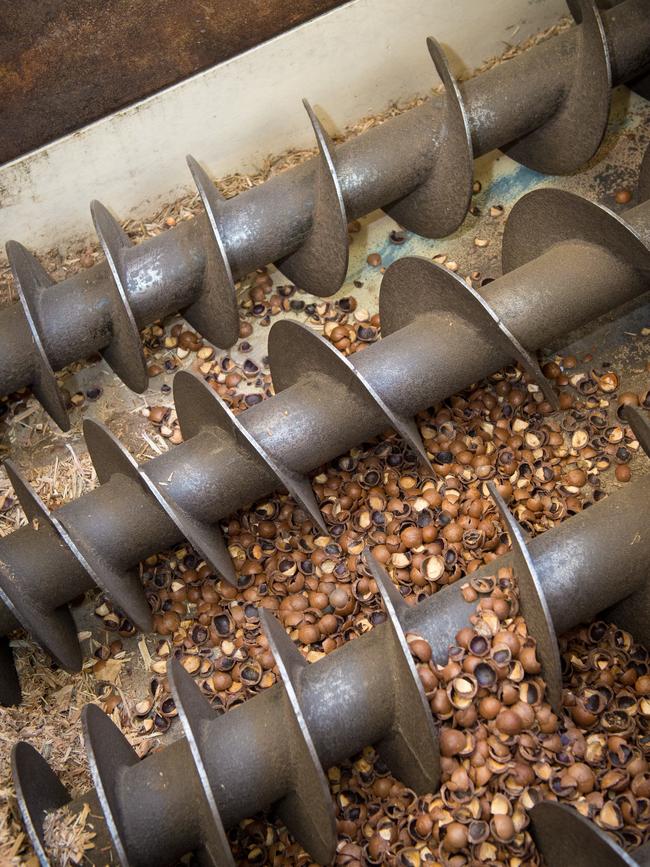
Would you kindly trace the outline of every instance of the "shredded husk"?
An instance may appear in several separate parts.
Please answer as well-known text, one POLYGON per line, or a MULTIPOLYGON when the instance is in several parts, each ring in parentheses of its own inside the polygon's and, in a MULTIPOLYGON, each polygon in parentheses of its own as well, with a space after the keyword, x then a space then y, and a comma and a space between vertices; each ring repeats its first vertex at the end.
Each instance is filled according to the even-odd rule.
POLYGON ((80 813, 74 813, 67 808, 46 817, 44 828, 49 853, 54 863, 67 864, 83 864, 85 852, 94 848, 94 834, 89 804, 84 804, 80 813))

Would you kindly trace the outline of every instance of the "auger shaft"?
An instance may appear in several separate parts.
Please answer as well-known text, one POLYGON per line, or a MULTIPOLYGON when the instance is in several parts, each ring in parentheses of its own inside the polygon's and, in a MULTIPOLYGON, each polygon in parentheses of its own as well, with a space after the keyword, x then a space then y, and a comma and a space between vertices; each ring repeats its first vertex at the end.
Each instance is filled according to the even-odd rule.
MULTIPOLYGON (((591 619, 596 613, 632 594, 641 595, 636 604, 648 605, 646 565, 650 547, 647 513, 650 502, 650 476, 646 476, 530 542, 528 548, 558 632, 591 619)), ((367 744, 381 744, 395 723, 396 706, 402 699, 400 681, 390 669, 390 624, 383 624, 300 672, 300 700, 305 726, 324 769, 360 751, 367 744)), ((291 735, 286 729, 285 687, 279 684, 223 715, 204 721, 197 735, 202 745, 203 766, 224 827, 279 803, 296 785, 297 777, 307 771, 291 761, 291 735)), ((183 738, 143 761, 121 769, 115 789, 119 791, 118 823, 122 842, 128 847, 128 863, 136 867, 172 864, 185 853, 201 848, 206 838, 205 818, 196 807, 202 796, 188 742, 183 738)), ((463 600, 458 584, 444 589, 413 608, 405 608, 403 630, 418 633, 432 644, 436 661, 445 662, 448 648, 473 609, 463 600)), ((510 553, 478 571, 477 576, 494 574, 499 567, 511 565, 510 553)), ((94 791, 70 803, 72 811, 79 811, 85 803, 97 803, 94 791)), ((91 863, 104 863, 105 853, 94 849, 86 853, 91 863)), ((297 818, 289 827, 298 836, 308 833, 297 818)), ((93 760, 105 768, 112 745, 107 743, 103 759, 93 760)), ((105 831, 99 824, 100 840, 105 831)))
MULTIPOLYGON (((505 322, 515 323, 512 329, 526 346, 535 347, 610 310, 614 299, 616 306, 636 296, 639 286, 638 276, 603 250, 567 244, 559 261, 557 251, 484 287, 484 295, 505 322)), ((481 334, 460 322, 451 327, 444 312, 432 314, 390 335, 355 359, 357 368, 381 395, 390 395, 391 406, 401 414, 412 415, 509 363, 511 358, 492 342, 489 334, 481 334)), ((299 472, 306 473, 382 431, 387 425, 378 410, 360 412, 350 401, 343 386, 332 384, 333 391, 322 394, 322 379, 305 375, 298 384, 247 410, 243 416, 247 429, 273 454, 299 472)), ((269 492, 271 478, 247 472, 240 456, 232 450, 225 454, 221 445, 208 446, 209 433, 156 458, 158 478, 171 477, 169 491, 189 511, 200 509, 213 521, 226 517, 246 502, 253 502, 269 492), (218 499, 205 500, 206 490, 218 492, 218 499), (206 469, 211 477, 206 483, 206 469)))
MULTIPOLYGON (((283 479, 314 521, 320 521, 301 482, 302 473, 391 424, 422 457, 423 448, 408 425, 409 416, 517 357, 534 380, 538 369, 526 350, 640 295, 650 274, 648 202, 629 212, 625 223, 606 210, 561 191, 542 190, 524 197, 512 211, 504 237, 504 276, 488 285, 482 299, 454 274, 425 260, 402 259, 388 269, 380 293, 383 339, 356 358, 356 370, 325 341, 297 323, 279 321, 270 332, 269 351, 276 396, 234 418, 202 382, 186 373, 175 378, 175 400, 185 443, 139 468, 101 426, 86 423, 88 445, 102 486, 0 543, 3 593, 29 625, 38 607, 44 613, 90 585, 86 568, 139 615, 132 568, 139 559, 186 536, 210 549, 204 530, 233 509, 272 490, 283 479), (407 286, 411 304, 400 303, 407 286)), ((172 864, 187 851, 202 850, 214 864, 232 864, 224 828, 271 805, 317 861, 329 861, 336 839, 323 769, 373 742, 392 771, 418 792, 435 789, 439 776, 437 741, 424 695, 404 640, 405 632, 417 632, 430 641, 438 661, 469 614, 457 584, 409 609, 386 577, 369 562, 386 606, 388 622, 309 667, 277 621, 262 610, 262 625, 282 676, 282 683, 218 718, 178 664, 171 664, 168 676, 187 738, 140 763, 118 730, 94 705, 85 710, 86 741, 97 791, 88 797, 108 819, 98 827, 102 841, 108 831, 122 865, 172 864)), ((553 707, 561 700, 561 682, 555 634, 606 608, 622 627, 646 637, 650 604, 646 574, 650 537, 647 521, 650 477, 644 477, 528 544, 493 488, 492 492, 511 539, 512 553, 482 570, 489 575, 501 565, 512 565, 519 579, 522 611, 535 638, 553 707)), ((48 863, 41 844, 43 816, 70 800, 44 761, 24 743, 14 753, 14 772, 20 804, 42 864, 48 863)), ((39 622, 45 644, 69 652, 73 636, 51 614, 39 622)), ((10 466, 10 476, 26 511, 34 511, 23 482, 10 466)), ((637 410, 633 426, 644 449, 650 446, 647 424, 637 410)), ((539 378, 538 386, 550 400, 553 395, 539 378)))
MULTIPOLYGON (((81 659, 73 627, 61 621, 66 604, 98 582, 136 625, 147 630, 151 619, 135 568, 139 561, 186 538, 230 581, 237 581, 216 522, 286 483, 316 523, 322 520, 305 473, 391 426, 403 432, 421 457, 424 448, 411 433, 405 419, 510 362, 521 343, 530 350, 640 294, 648 284, 648 202, 628 212, 627 223, 571 194, 545 189, 524 197, 513 211, 504 236, 505 275, 487 286, 481 302, 461 279, 425 260, 406 259, 396 262, 386 274, 379 299, 384 339, 356 356, 356 378, 349 379, 342 356, 307 328, 285 320, 270 329, 270 358, 277 395, 222 423, 223 408, 211 391, 188 373, 176 376, 175 403, 185 442, 135 470, 117 443, 92 425, 85 430, 89 448, 102 485, 87 495, 56 510, 47 520, 56 520, 56 533, 42 519, 0 540, 0 628, 15 628, 15 614, 66 668, 79 668, 81 659), (474 307, 488 303, 510 336, 508 343, 492 318, 482 323, 474 307), (412 317, 398 297, 405 289, 410 292, 412 317), (473 305, 469 312, 456 307, 464 292, 473 305), (366 383, 360 392, 358 376, 366 383)), ((6 684, 4 701, 16 700, 6 684)))
MULTIPOLYGON (((458 139, 446 139, 448 97, 437 97, 335 148, 333 178, 343 212, 333 215, 331 204, 323 207, 330 221, 326 230, 318 227, 325 221, 315 200, 320 162, 314 159, 218 205, 215 217, 226 269, 233 277, 242 276, 259 266, 279 261, 305 246, 318 230, 331 243, 345 243, 345 221, 402 200, 425 183, 448 149, 461 149, 458 139)), ((587 136, 590 98, 599 102, 590 114, 606 117, 602 110, 609 92, 608 76, 615 85, 635 77, 650 65, 650 22, 647 0, 628 0, 601 15, 606 45, 595 36, 584 48, 578 45, 577 27, 460 86, 459 93, 467 128, 470 170, 472 157, 520 139, 518 156, 526 163, 525 137, 554 122, 555 147, 562 156, 543 170, 566 171, 583 161, 579 143, 586 138, 598 145, 602 128, 587 136), (572 96, 585 115, 572 119, 580 134, 568 122, 555 123, 578 77, 574 65, 579 55, 593 86, 572 96)), ((32 336, 35 329, 50 368, 56 370, 77 359, 108 349, 116 335, 115 314, 107 300, 115 295, 114 278, 105 262, 45 289, 41 278, 29 276, 31 265, 22 263, 24 283, 34 282, 32 327, 18 304, 0 312, 0 395, 34 383, 37 374, 43 375, 43 358, 35 352, 32 336)), ((170 313, 190 308, 205 289, 208 255, 206 243, 207 221, 204 216, 135 247, 118 247, 122 290, 136 326, 142 327, 170 313)), ((341 284, 334 278, 325 288, 310 284, 310 270, 292 263, 291 277, 318 294, 329 294, 341 284)), ((209 317, 199 317, 205 336, 219 345, 231 344, 237 337, 230 297, 226 343, 210 332, 209 317)), ((35 392, 61 425, 68 423, 64 406, 43 388, 35 392)), ((132 388, 144 387, 142 364, 131 356, 129 370, 118 372, 132 388)), ((439 191, 441 212, 453 196, 457 177, 449 176, 439 191)), ((323 272, 332 266, 325 254, 328 244, 311 244, 323 272)), ((55 385, 51 371, 46 373, 51 390, 55 385)), ((575 104, 565 111, 576 116, 575 104)), ((588 4, 581 0, 584 18, 588 4)), ((228 292, 222 281, 218 292, 228 292)))

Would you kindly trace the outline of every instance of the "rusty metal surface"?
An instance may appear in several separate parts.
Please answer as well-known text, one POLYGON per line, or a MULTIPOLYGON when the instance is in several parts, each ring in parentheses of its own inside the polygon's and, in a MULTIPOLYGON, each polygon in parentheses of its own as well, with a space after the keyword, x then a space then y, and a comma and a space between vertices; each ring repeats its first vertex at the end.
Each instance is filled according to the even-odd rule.
POLYGON ((488 482, 488 487, 491 497, 496 503, 510 540, 512 567, 517 578, 521 612, 526 622, 529 632, 535 639, 537 653, 546 687, 547 698, 556 713, 560 714, 562 705, 562 678, 560 653, 551 615, 542 586, 542 580, 535 563, 528 550, 527 536, 516 520, 499 494, 493 482, 488 482))
POLYGON ((1 0, 2 37, 0 41, 0 82, 3 122, 0 128, 0 164, 5 162, 209 67, 342 4, 346 0, 185 0, 181 3, 158 0, 45 0, 19 3, 1 0))
POLYGON ((97 205, 108 260, 51 287, 24 249, 11 244, 9 254, 18 285, 29 288, 21 305, 11 305, 0 312, 0 394, 33 385, 61 424, 68 424, 52 392, 53 370, 100 351, 131 388, 144 387, 133 329, 179 310, 213 343, 234 341, 232 280, 267 262, 285 263, 293 281, 312 292, 331 293, 342 283, 347 258, 346 220, 385 206, 408 228, 427 232, 449 231, 457 225, 467 203, 468 133, 474 157, 514 141, 519 155, 526 162, 526 143, 554 129, 554 151, 543 167, 550 172, 572 172, 593 152, 605 132, 606 108, 610 97, 609 80, 616 84, 642 73, 650 63, 650 0, 627 0, 600 16, 592 2, 583 1, 581 24, 456 88, 444 68, 444 58, 434 49, 434 57, 446 80, 446 93, 333 149, 314 118, 320 156, 232 199, 219 202, 207 194, 203 178, 196 173, 209 211, 209 227, 205 216, 136 247, 127 247, 97 205), (589 102, 589 136, 576 135, 573 83, 580 63, 579 73, 594 85, 580 91, 589 102), (435 197, 438 219, 420 223, 421 208, 413 207, 424 193, 435 197), (437 162, 452 168, 450 148, 463 165, 443 174, 436 171, 437 162), (226 329, 217 317, 221 298, 225 297, 226 329))

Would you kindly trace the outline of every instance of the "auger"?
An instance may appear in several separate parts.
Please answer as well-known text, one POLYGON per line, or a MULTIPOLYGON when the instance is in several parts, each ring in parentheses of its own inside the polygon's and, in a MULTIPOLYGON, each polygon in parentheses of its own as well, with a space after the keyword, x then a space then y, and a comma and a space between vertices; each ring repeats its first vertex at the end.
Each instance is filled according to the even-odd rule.
MULTIPOLYGON (((95 585, 106 591, 125 616, 144 632, 151 629, 151 616, 136 565, 148 556, 186 539, 213 568, 234 585, 238 581, 218 521, 283 485, 315 524, 327 530, 307 474, 310 470, 390 427, 399 433, 424 465, 429 460, 412 415, 516 359, 550 402, 557 399, 530 350, 635 297, 647 288, 650 271, 650 200, 629 211, 625 221, 608 210, 562 190, 542 189, 525 195, 512 210, 503 239, 503 275, 479 293, 451 271, 428 260, 407 257, 394 263, 384 275, 379 300, 383 339, 352 360, 341 355, 327 340, 294 320, 279 320, 269 332, 269 357, 276 395, 236 416, 202 379, 183 371, 174 378, 174 399, 184 443, 140 466, 105 426, 86 420, 84 435, 101 486, 51 513, 9 460, 4 465, 30 523, 0 540, 0 637, 22 624, 62 667, 77 671, 83 662, 69 603, 95 585)), ((20 688, 6 637, 0 639, 0 699, 6 704, 20 701, 20 688)), ((650 191, 650 160, 644 160, 639 191, 642 200, 650 191)))
POLYGON ((615 841, 596 825, 569 806, 551 802, 544 802, 534 806, 530 813, 533 836, 538 847, 544 856, 546 863, 555 867, 650 867, 650 844, 644 845, 632 853, 626 852, 615 841))
POLYGON ((319 154, 310 161, 230 200, 223 199, 195 159, 187 160, 206 214, 133 248, 110 211, 96 201, 91 204, 92 217, 106 260, 55 285, 31 252, 13 240, 6 245, 20 302, 0 310, 0 396, 28 386, 61 429, 70 427, 66 406, 53 372, 99 351, 131 390, 144 392, 148 378, 138 329, 178 310, 208 341, 225 348, 237 341, 239 323, 235 279, 273 261, 289 280, 320 296, 332 295, 344 282, 348 261, 347 221, 382 207, 403 226, 427 237, 443 237, 459 227, 470 204, 474 157, 503 145, 515 159, 535 170, 555 174, 573 172, 595 154, 605 130, 612 86, 631 80, 650 66, 650 9, 648 0, 628 0, 600 14, 594 0, 569 0, 578 26, 460 86, 454 80, 441 47, 430 38, 428 46, 445 93, 336 148, 306 103, 316 139, 319 154))
MULTIPOLYGON (((437 733, 405 636, 413 631, 431 643, 435 661, 445 662, 449 645, 474 609, 463 598, 457 582, 411 608, 383 569, 368 551, 364 560, 382 595, 387 621, 310 666, 270 610, 259 609, 260 621, 281 676, 281 682, 220 716, 174 657, 166 670, 185 738, 140 761, 120 729, 94 704, 83 710, 84 739, 96 790, 73 800, 40 753, 23 741, 14 746, 12 768, 19 804, 27 832, 43 867, 50 863, 43 844, 45 816, 67 806, 74 814, 88 804, 97 839, 86 857, 92 864, 106 864, 110 845, 122 867, 166 867, 192 851, 207 865, 235 865, 225 832, 228 826, 270 807, 315 861, 324 865, 333 859, 337 843, 333 805, 324 770, 373 743, 391 772, 419 794, 437 790, 440 773, 437 733)), ((503 565, 511 567, 518 582, 521 613, 536 644, 550 703, 559 713, 562 687, 557 635, 602 611, 640 640, 650 639, 650 585, 648 581, 650 476, 645 476, 529 542, 491 482, 487 483, 510 538, 512 551, 477 571, 476 576, 492 574, 503 565)), ((640 409, 626 408, 627 417, 644 449, 650 454, 650 425, 640 409)), ((547 814, 540 810, 534 824, 541 836, 547 814)), ((550 867, 574 862, 549 860, 550 867)), ((552 831, 563 833, 559 817, 552 831)))

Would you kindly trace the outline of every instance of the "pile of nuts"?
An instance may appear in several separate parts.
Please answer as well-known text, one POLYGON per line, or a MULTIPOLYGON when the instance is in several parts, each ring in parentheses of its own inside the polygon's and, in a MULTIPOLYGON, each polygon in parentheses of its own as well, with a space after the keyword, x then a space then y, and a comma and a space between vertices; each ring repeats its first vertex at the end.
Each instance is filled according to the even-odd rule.
MULTIPOLYGON (((328 776, 336 809, 339 840, 336 864, 354 867, 370 864, 422 865, 502 865, 541 864, 529 831, 528 810, 541 799, 569 803, 612 835, 624 848, 635 848, 650 839, 650 744, 647 733, 650 719, 648 652, 615 626, 600 622, 575 631, 561 642, 565 673, 564 712, 559 720, 547 702, 534 642, 518 612, 516 580, 508 570, 500 570, 496 577, 479 581, 480 600, 469 625, 458 632, 446 666, 433 664, 429 644, 416 634, 407 638, 434 716, 439 724, 443 779, 439 792, 419 797, 392 776, 372 748, 367 748, 349 764, 329 769, 328 776)), ((290 865, 311 863, 282 826, 257 819, 243 821, 232 837, 237 863, 290 865)))
MULTIPOLYGON (((167 660, 174 654, 217 709, 226 710, 277 682, 277 669, 259 625, 258 607, 273 609, 311 663, 386 619, 377 588, 362 564, 361 553, 368 544, 410 604, 460 580, 466 601, 478 603, 472 625, 458 634, 446 667, 435 666, 427 643, 417 636, 408 636, 431 707, 440 725, 444 780, 440 792, 419 799, 391 777, 370 748, 349 765, 328 772, 337 807, 340 842, 337 864, 505 864, 540 863, 527 829, 527 809, 543 797, 570 801, 630 847, 646 837, 646 776, 644 729, 648 700, 639 692, 633 714, 630 696, 645 688, 646 652, 632 645, 630 637, 600 623, 578 632, 566 642, 565 714, 559 721, 546 702, 534 646, 517 611, 516 587, 511 576, 499 573, 486 596, 485 578, 474 587, 472 573, 508 550, 508 540, 484 483, 492 479, 523 527, 534 536, 604 497, 600 474, 612 467, 620 483, 631 478, 629 463, 639 446, 630 428, 611 410, 625 403, 648 404, 648 397, 620 391, 617 374, 607 369, 575 374, 576 358, 549 360, 543 370, 559 389, 562 411, 556 414, 516 366, 508 368, 419 415, 418 424, 435 472, 426 474, 396 435, 359 446, 316 473, 312 484, 330 531, 326 537, 287 495, 276 494, 231 518, 225 529, 238 577, 237 588, 217 578, 187 545, 142 563, 142 578, 160 639, 152 659, 151 693, 136 705, 134 725, 140 734, 166 731, 176 713, 166 676, 167 660), (623 755, 633 766, 621 772, 615 764, 623 755), (620 665, 624 681, 607 682, 620 665), (621 710, 621 682, 627 693, 621 710)), ((294 298, 294 286, 273 291, 264 272, 250 289, 250 314, 264 323, 282 309, 303 312, 345 355, 360 351, 379 336, 379 318, 359 309, 354 298, 308 305, 294 298)), ((229 356, 217 358, 192 333, 175 329, 169 350, 196 352, 196 368, 236 413, 270 395, 273 389, 265 360, 237 363, 229 356)), ((282 829, 259 819, 244 822, 235 834, 241 863, 307 864, 311 862, 282 829)), ((152 406, 146 414, 159 433, 176 443, 182 438, 172 408, 152 406)), ((96 608, 107 628, 128 636, 133 628, 105 599, 96 608)), ((109 686, 100 698, 107 710, 121 709, 120 694, 109 686)), ((250 351, 248 321, 242 321, 241 353, 250 351)), ((101 657, 122 650, 116 641, 96 654, 101 657)))

